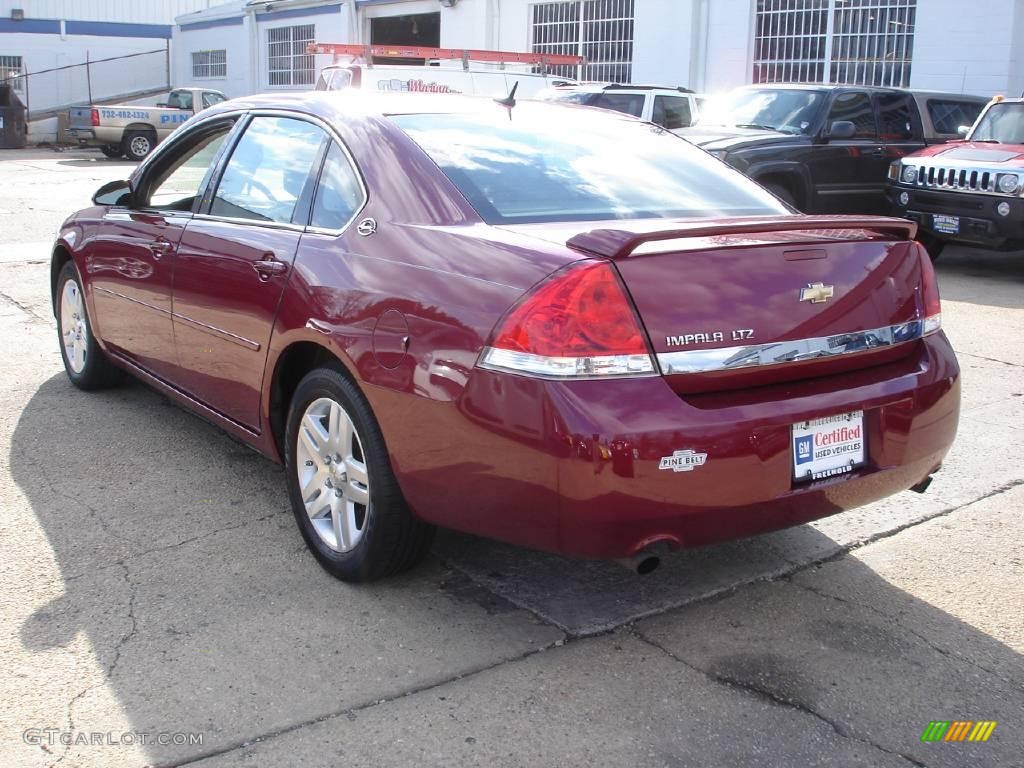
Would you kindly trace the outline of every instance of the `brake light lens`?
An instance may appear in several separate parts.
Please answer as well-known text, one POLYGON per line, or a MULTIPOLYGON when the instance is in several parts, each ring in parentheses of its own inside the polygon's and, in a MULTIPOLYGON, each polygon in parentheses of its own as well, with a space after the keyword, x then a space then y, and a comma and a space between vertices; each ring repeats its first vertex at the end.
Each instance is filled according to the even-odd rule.
POLYGON ((605 262, 587 261, 571 266, 536 289, 512 309, 498 325, 491 345, 484 350, 480 363, 485 367, 550 378, 582 378, 655 375, 655 368, 645 337, 629 300, 612 266, 605 262))
POLYGON ((91 126, 96 127, 100 126, 100 121, 99 110, 95 108, 91 110, 90 118, 91 126))
POLYGON ((918 253, 921 275, 921 308, 923 324, 922 335, 928 335, 941 330, 941 304, 937 279, 931 259, 923 245, 915 243, 918 253))

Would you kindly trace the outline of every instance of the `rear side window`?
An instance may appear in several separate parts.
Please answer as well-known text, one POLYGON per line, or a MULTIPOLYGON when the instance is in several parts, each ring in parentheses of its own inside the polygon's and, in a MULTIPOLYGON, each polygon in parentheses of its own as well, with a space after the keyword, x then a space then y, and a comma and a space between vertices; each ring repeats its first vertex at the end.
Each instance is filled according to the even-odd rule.
POLYGON ((692 121, 691 111, 688 99, 684 97, 666 96, 656 96, 654 100, 652 122, 670 130, 688 127, 692 121))
POLYGON ((305 211, 297 210, 297 205, 304 192, 313 179, 312 169, 326 135, 321 128, 302 120, 264 116, 258 116, 253 119, 236 145, 221 177, 210 211, 212 215, 268 222, 305 224, 305 211))
POLYGON ((357 173, 342 150, 336 143, 332 143, 321 174, 312 210, 311 226, 331 230, 341 230, 348 224, 364 202, 364 193, 357 173))
POLYGON ((977 103, 953 100, 937 99, 927 99, 927 109, 936 133, 941 134, 956 135, 960 126, 972 126, 985 105, 977 103))
POLYGON ((836 96, 830 109, 828 120, 828 125, 840 121, 848 121, 853 123, 856 128, 855 138, 876 138, 878 133, 871 99, 866 92, 854 92, 852 93, 842 93, 836 96))
POLYGON ((189 110, 193 109, 193 96, 191 92, 187 91, 174 91, 169 94, 167 103, 168 107, 189 110))
POLYGON ((657 126, 616 117, 581 114, 548 106, 523 102, 511 114, 500 106, 482 113, 397 115, 390 118, 422 147, 488 224, 671 217, 705 217, 747 215, 783 215, 790 213, 772 196, 747 178, 683 139, 657 126))
POLYGON ((619 112, 637 117, 642 116, 644 103, 644 94, 610 93, 606 92, 599 94, 587 103, 594 106, 619 112))
POLYGON ((880 139, 888 140, 912 139, 914 135, 914 113, 912 103, 912 97, 908 94, 879 94, 878 99, 880 123, 880 139))
POLYGON ((224 96, 215 92, 203 92, 202 97, 203 107, 207 108, 221 102, 226 100, 224 96))

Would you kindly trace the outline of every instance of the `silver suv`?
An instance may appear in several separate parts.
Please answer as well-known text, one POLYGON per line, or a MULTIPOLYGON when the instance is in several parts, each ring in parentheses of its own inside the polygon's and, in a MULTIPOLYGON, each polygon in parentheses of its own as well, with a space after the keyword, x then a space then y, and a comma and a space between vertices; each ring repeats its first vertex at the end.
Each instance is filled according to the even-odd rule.
POLYGON ((587 83, 578 85, 556 86, 545 90, 538 95, 539 99, 604 108, 632 115, 671 130, 689 127, 696 120, 703 98, 687 88, 658 86, 587 83))

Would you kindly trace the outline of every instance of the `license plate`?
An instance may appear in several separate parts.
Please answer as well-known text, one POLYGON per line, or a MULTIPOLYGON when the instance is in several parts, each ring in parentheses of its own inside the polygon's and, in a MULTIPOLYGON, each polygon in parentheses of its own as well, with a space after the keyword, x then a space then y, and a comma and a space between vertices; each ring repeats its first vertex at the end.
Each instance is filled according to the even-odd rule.
POLYGON ((940 215, 933 215, 933 228, 935 231, 947 234, 958 234, 960 230, 960 221, 958 216, 940 215))
POLYGON ((793 478, 797 481, 809 481, 846 473, 863 464, 865 460, 863 410, 793 424, 791 429, 793 478))

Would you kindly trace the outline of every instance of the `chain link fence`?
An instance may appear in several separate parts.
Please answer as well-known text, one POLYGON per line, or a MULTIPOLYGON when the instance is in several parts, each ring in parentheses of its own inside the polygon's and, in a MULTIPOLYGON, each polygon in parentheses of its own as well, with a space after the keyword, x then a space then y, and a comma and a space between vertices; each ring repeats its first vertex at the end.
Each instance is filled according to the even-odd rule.
POLYGON ((61 66, 30 72, 23 67, 21 57, 9 56, 0 57, 0 84, 9 83, 26 107, 30 121, 55 117, 73 106, 142 98, 170 90, 170 53, 169 44, 163 48, 111 57, 88 59, 84 62, 61 66))

